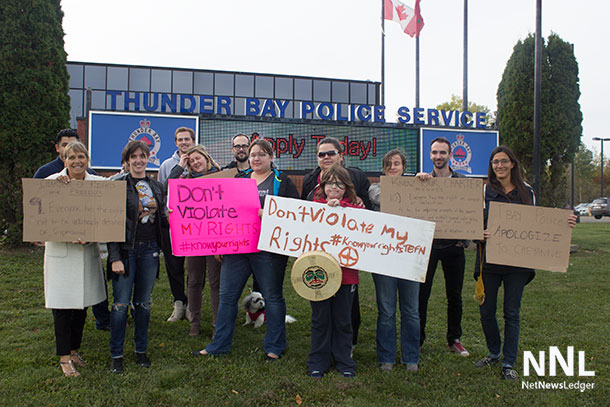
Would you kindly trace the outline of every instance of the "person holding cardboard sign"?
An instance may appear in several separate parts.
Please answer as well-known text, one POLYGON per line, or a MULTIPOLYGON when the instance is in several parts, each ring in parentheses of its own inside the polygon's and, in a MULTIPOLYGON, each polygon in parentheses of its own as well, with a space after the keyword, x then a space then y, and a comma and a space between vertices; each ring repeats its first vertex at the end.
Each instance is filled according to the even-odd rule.
MULTIPOLYGON (((221 262, 214 256, 190 256, 186 258, 187 268, 187 301, 190 318, 190 327, 189 336, 199 336, 201 328, 202 291, 205 285, 206 271, 207 267, 207 276, 210 287, 210 300, 212 312, 212 336, 214 335, 219 301, 220 280, 221 262)), ((174 166, 169 175, 168 179, 181 178, 198 178, 220 170, 203 146, 195 145, 190 148, 181 156, 178 164, 174 166), (183 174, 186 169, 187 175, 183 174)))
MULTIPOLYGON (((74 365, 85 366, 85 362, 77 352, 81 344, 88 305, 92 306, 105 300, 106 294, 103 277, 103 270, 97 243, 88 243, 79 239, 71 243, 63 242, 45 242, 44 267, 45 307, 52 309, 54 321, 57 354, 60 358, 60 367, 66 377, 81 376, 74 365)), ((65 145, 63 160, 65 167, 62 171, 47 177, 46 179, 57 179, 62 182, 70 182, 70 180, 91 180, 95 181, 106 180, 106 178, 88 173, 89 154, 84 145, 76 140, 65 145)))
POLYGON ((152 364, 147 355, 148 331, 150 316, 151 295, 159 267, 159 243, 161 239, 163 222, 168 223, 163 209, 166 205, 164 190, 162 184, 146 175, 146 168, 150 154, 148 145, 139 139, 128 143, 122 153, 122 158, 129 166, 129 173, 117 179, 126 183, 126 221, 124 242, 108 242, 108 261, 110 265, 114 297, 110 315, 111 335, 110 341, 111 361, 111 373, 123 373, 123 350, 129 306, 133 294, 133 304, 135 308, 134 324, 135 360, 140 367, 147 368, 152 364))
MULTIPOLYGON (((396 324, 397 292, 400 309, 400 318, 401 322, 400 331, 401 363, 405 364, 408 371, 418 371, 420 344, 420 324, 418 306, 420 283, 414 281, 373 273, 373 278, 376 291, 376 299, 378 311, 376 334, 377 355, 381 370, 387 373, 393 369, 396 357, 396 343, 397 333, 396 324)), ((407 158, 402 151, 394 149, 388 152, 383 158, 382 163, 384 176, 402 176, 406 169, 407 158)), ((380 206, 380 183, 370 185, 369 194, 374 209, 379 210, 380 206)))
MULTIPOLYGON (((286 330, 285 326, 286 304, 283 295, 283 283, 287 257, 263 251, 253 253, 224 255, 222 264, 220 278, 220 301, 218 310, 216 331, 212 341, 202 350, 191 351, 191 355, 196 356, 228 354, 231 346, 238 309, 238 301, 250 275, 255 275, 261 289, 266 305, 267 326, 264 343, 265 359, 270 360, 278 360, 286 348, 286 330)), ((264 205, 265 197, 271 195, 298 199, 298 190, 290 178, 273 167, 273 151, 270 143, 263 139, 257 139, 250 144, 248 151, 251 169, 237 175, 255 179, 257 183, 261 207, 264 205)), ((258 216, 263 215, 261 209, 258 216)))
MULTIPOLYGON (((480 305, 480 318, 489 354, 475 363, 477 367, 490 366, 499 362, 502 357, 501 368, 502 377, 506 380, 517 380, 518 374, 513 368, 517 357, 520 328, 520 311, 523 289, 535 276, 534 269, 487 263, 484 256, 485 243, 479 241, 474 276, 477 281, 475 296, 480 305), (503 348, 496 315, 498 293, 500 285, 504 285, 504 301, 503 306, 505 327, 503 348)), ((487 228, 490 201, 528 205, 536 205, 536 197, 532 188, 523 180, 518 160, 510 148, 500 145, 493 150, 490 157, 488 169, 488 180, 484 187, 485 194, 484 223, 485 227, 484 238, 488 239, 490 234, 487 228)), ((566 219, 571 228, 576 225, 576 216, 572 214, 566 219)))
MULTIPOLYGON (((436 270, 439 260, 441 263, 445 280, 445 288, 447 300, 447 332, 446 337, 449 350, 463 357, 469 356, 469 352, 464 348, 461 342, 462 330, 461 324, 462 316, 462 292, 465 268, 465 259, 464 248, 468 246, 468 241, 449 239, 434 239, 427 270, 425 282, 420 285, 419 298, 420 343, 422 347, 425 339, 425 330, 427 319, 427 309, 436 270)), ((445 138, 439 137, 432 140, 430 147, 430 158, 434 166, 432 173, 419 173, 415 176, 423 182, 433 177, 446 178, 460 178, 465 176, 450 169, 449 163, 452 154, 450 142, 445 138)))

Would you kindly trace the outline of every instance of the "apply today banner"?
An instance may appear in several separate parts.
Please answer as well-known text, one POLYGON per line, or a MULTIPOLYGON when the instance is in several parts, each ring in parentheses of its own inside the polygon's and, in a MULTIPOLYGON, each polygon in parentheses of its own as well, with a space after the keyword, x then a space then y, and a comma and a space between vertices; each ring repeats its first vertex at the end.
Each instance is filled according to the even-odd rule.
POLYGON ((173 254, 177 256, 199 256, 258 252, 257 248, 261 223, 259 216, 260 202, 255 179, 240 178, 197 178, 195 179, 170 179, 168 183, 168 199, 170 231, 173 254))

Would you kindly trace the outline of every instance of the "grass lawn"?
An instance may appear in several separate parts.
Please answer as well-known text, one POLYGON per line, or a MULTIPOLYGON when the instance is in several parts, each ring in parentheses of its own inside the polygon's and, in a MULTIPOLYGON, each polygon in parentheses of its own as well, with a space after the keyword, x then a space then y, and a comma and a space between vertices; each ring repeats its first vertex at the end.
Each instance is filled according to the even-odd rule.
POLYGON ((523 299, 520 348, 516 369, 521 377, 515 383, 502 381, 498 367, 478 369, 473 366, 475 360, 487 354, 479 319, 478 306, 474 300, 473 251, 468 250, 464 290, 463 343, 472 355, 468 359, 449 353, 445 341, 446 321, 443 275, 438 271, 429 307, 427 340, 422 350, 419 373, 410 374, 400 365, 390 373, 382 373, 378 368, 375 349, 376 309, 374 287, 370 273, 361 272, 360 296, 363 321, 354 357, 359 367, 354 381, 345 379, 333 370, 318 382, 307 377, 306 362, 310 338, 310 307, 308 302, 297 296, 286 277, 285 292, 288 310, 298 321, 287 326, 288 348, 280 362, 265 362, 262 347, 265 328, 242 327, 243 315, 240 310, 231 356, 196 358, 189 355, 190 350, 203 348, 211 339, 209 296, 205 288, 202 335, 194 338, 188 336, 189 322, 167 323, 172 305, 164 268, 154 290, 149 339, 150 370, 138 368, 133 359, 133 324, 127 329, 125 374, 116 376, 109 372, 109 332, 96 331, 91 311, 87 320, 81 352, 90 365, 80 369, 80 378, 63 378, 56 355, 51 311, 44 309, 42 254, 40 249, 0 250, 0 406, 288 406, 292 405, 315 406, 442 406, 453 405, 476 406, 538 406, 609 405, 610 329, 610 224, 577 224, 572 241, 581 247, 571 258, 571 266, 567 274, 540 271, 532 283, 526 287, 523 299), (558 377, 526 377, 529 382, 542 381, 558 383, 595 382, 594 389, 583 392, 576 390, 539 390, 522 388, 522 351, 548 351, 549 346, 558 346, 565 353, 567 345, 586 352, 586 369, 596 371, 595 377, 566 377, 558 366, 558 377))

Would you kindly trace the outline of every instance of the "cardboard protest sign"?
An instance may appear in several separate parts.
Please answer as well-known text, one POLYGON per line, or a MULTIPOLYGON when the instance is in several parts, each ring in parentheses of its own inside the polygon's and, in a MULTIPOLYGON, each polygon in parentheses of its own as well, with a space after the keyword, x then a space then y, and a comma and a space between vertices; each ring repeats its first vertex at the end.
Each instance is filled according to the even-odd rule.
POLYGON ((432 221, 436 223, 434 239, 464 239, 471 240, 483 238, 483 205, 482 180, 471 178, 432 178, 424 182, 414 177, 396 177, 382 176, 380 183, 381 192, 380 199, 382 212, 419 219, 432 221))
POLYGON ((490 202, 488 221, 488 229, 490 236, 486 245, 486 261, 489 263, 531 268, 560 272, 566 272, 569 264, 569 253, 572 230, 569 226, 567 220, 572 211, 562 209, 548 208, 496 202, 490 202))
POLYGON ((321 250, 334 256, 342 266, 420 282, 424 282, 434 233, 434 223, 361 209, 334 207, 325 204, 267 195, 263 212, 262 226, 258 249, 290 256, 299 256, 303 253, 313 250, 321 250))
POLYGON ((125 181, 112 181, 114 182, 73 180, 67 184, 55 180, 33 179, 22 179, 23 195, 23 240, 30 242, 42 241, 63 242, 71 242, 78 239, 88 242, 121 242, 125 240, 126 191, 125 181))
POLYGON ((168 199, 170 231, 173 254, 179 256, 200 256, 216 254, 256 253, 260 228, 260 219, 258 215, 260 204, 256 180, 246 178, 196 178, 194 179, 169 179, 168 199))

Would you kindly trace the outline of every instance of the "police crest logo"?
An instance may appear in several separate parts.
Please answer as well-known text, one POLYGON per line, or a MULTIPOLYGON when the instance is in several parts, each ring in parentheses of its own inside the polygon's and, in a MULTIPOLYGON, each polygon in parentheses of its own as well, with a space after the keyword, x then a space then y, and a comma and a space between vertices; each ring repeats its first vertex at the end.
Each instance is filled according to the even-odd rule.
POLYGON ((291 280, 293 287, 299 296, 311 301, 321 301, 331 297, 340 289, 342 275, 341 271, 341 267, 332 255, 321 251, 309 251, 299 256, 293 265, 291 275, 291 280))
POLYGON ((151 123, 149 119, 145 119, 140 121, 140 127, 136 129, 131 133, 129 137, 129 141, 140 140, 146 143, 150 149, 150 153, 149 162, 155 165, 160 166, 160 160, 157 155, 161 147, 161 141, 160 137, 156 131, 150 127, 151 123))
POLYGON ((462 170, 468 173, 472 173, 472 169, 469 164, 472 158, 472 151, 469 145, 464 140, 464 134, 457 134, 455 142, 451 144, 452 154, 450 162, 452 170, 462 170))

